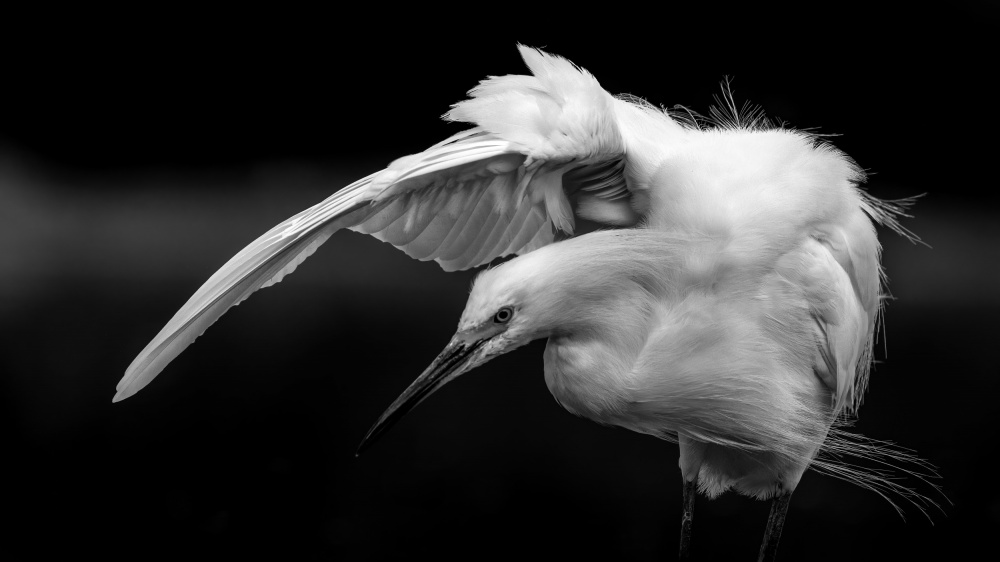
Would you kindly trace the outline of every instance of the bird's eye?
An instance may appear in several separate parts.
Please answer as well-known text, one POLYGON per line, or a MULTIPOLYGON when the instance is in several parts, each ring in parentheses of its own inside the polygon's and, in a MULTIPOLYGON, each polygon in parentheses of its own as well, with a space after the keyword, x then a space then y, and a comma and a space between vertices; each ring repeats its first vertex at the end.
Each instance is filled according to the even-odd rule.
POLYGON ((513 311, 511 307, 505 306, 498 310, 494 317, 494 322, 500 324, 507 323, 511 319, 513 315, 513 311))

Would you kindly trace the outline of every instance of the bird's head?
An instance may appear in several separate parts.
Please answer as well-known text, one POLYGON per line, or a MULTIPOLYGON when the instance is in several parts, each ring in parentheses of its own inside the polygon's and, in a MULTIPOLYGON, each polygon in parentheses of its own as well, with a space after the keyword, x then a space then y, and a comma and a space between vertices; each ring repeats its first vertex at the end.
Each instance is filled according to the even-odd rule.
POLYGON ((388 408, 369 431, 359 447, 359 454, 367 448, 410 410, 448 382, 500 355, 549 334, 551 323, 551 311, 556 305, 549 296, 554 291, 546 291, 534 265, 540 256, 526 255, 481 273, 476 279, 455 334, 445 348, 432 363, 388 408))
POLYGON ((640 231, 603 231, 551 244, 484 271, 477 277, 454 336, 433 362, 390 406, 369 431, 359 448, 359 453, 368 447, 406 413, 448 382, 495 357, 535 340, 559 333, 574 333, 590 329, 599 324, 623 325, 641 317, 644 300, 657 282, 670 278, 667 272, 675 261, 671 244, 663 242, 664 236, 640 231))

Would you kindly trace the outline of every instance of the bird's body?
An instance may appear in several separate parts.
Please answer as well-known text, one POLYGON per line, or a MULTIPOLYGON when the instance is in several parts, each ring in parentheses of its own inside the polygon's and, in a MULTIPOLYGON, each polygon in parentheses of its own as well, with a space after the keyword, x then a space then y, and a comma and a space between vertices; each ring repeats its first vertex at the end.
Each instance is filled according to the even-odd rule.
POLYGON ((455 337, 433 365, 391 406, 366 439, 367 444, 404 413, 451 379, 494 357, 536 339, 545 338, 544 379, 559 404, 581 417, 679 442, 682 476, 712 497, 730 488, 761 499, 790 494, 823 445, 834 421, 857 410, 864 389, 880 296, 879 244, 871 220, 893 223, 888 207, 858 190, 863 175, 850 158, 812 135, 770 126, 734 111, 709 126, 604 91, 592 76, 559 57, 521 48, 533 76, 490 77, 472 92, 472 99, 456 104, 446 118, 476 125, 425 152, 400 159, 271 230, 237 255, 203 286, 129 367, 115 400, 134 394, 229 307, 286 276, 336 230, 346 228, 374 235, 419 259, 436 259, 445 270, 465 269, 514 252, 520 256, 483 272, 475 282, 455 337), (579 217, 619 228, 571 238, 579 217))
POLYGON ((731 291, 731 284, 745 285, 746 269, 706 267, 704 255, 678 251, 657 232, 630 230, 595 233, 565 244, 581 247, 578 257, 571 250, 550 261, 543 248, 534 259, 600 282, 579 287, 555 305, 557 321, 546 331, 545 380, 555 399, 571 412, 603 424, 615 425, 673 441, 682 435, 710 446, 693 452, 692 468, 704 490, 713 496, 731 487, 755 497, 770 497, 777 490, 776 482, 791 480, 792 488, 820 445, 832 420, 832 391, 813 373, 815 320, 810 316, 805 295, 774 273, 743 291, 731 291), (564 267, 561 259, 579 257, 582 267, 564 267), (784 330, 794 330, 805 336, 790 342, 784 330), (595 277, 594 272, 607 267, 617 275, 595 277))

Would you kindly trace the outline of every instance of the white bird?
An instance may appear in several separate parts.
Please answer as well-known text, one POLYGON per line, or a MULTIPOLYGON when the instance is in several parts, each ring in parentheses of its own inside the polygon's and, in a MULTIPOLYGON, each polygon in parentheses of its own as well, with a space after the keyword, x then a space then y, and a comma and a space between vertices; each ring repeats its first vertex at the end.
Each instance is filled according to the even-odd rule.
POLYGON ((858 189, 864 175, 849 157, 814 135, 769 125, 758 114, 740 115, 731 100, 709 120, 659 109, 635 98, 610 96, 590 73, 559 57, 521 46, 520 52, 533 75, 489 77, 470 92, 471 99, 455 104, 446 119, 475 125, 419 154, 404 157, 273 228, 227 262, 186 303, 128 367, 113 401, 134 395, 229 308, 290 273, 333 233, 343 228, 368 233, 421 260, 435 260, 447 271, 471 268, 513 253, 519 256, 482 272, 475 281, 456 334, 428 369, 388 408, 363 440, 359 453, 401 416, 452 379, 497 356, 537 339, 547 338, 543 374, 553 397, 569 411, 602 424, 619 426, 679 443, 684 496, 680 557, 688 557, 695 490, 714 497, 727 490, 774 502, 760 556, 773 559, 790 496, 810 464, 882 492, 896 485, 816 457, 822 449, 843 452, 848 446, 834 424, 857 410, 865 389, 880 301, 880 247, 872 221, 900 230, 893 216, 899 209, 858 189), (573 237, 578 217, 618 228, 573 237))

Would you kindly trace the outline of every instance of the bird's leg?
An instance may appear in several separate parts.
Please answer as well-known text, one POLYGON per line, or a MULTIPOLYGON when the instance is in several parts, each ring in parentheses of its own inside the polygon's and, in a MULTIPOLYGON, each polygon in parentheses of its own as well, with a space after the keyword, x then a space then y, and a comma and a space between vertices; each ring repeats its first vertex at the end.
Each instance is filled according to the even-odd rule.
POLYGON ((690 546, 692 533, 693 511, 694 503, 697 491, 698 476, 705 452, 706 444, 693 440, 684 433, 679 431, 678 438, 680 455, 679 464, 682 473, 683 487, 683 505, 679 556, 680 560, 691 560, 690 546))
POLYGON ((683 506, 681 527, 679 553, 679 560, 684 561, 691 560, 690 549, 690 545, 692 532, 693 512, 694 503, 697 492, 697 480, 690 481, 684 478, 683 483, 683 506))
POLYGON ((772 500, 771 508, 767 526, 759 555, 758 562, 771 562, 775 560, 778 545, 784 524, 791 495, 791 491, 780 491, 772 500))

